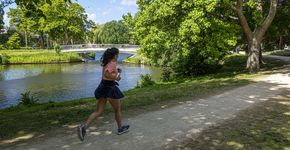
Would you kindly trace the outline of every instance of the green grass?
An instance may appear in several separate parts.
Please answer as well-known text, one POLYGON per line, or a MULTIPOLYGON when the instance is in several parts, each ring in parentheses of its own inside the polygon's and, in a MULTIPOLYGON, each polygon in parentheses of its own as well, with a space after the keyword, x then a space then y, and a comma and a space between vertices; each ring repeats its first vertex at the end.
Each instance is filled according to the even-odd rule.
POLYGON ((39 63, 52 63, 71 62, 80 62, 82 57, 75 53, 60 53, 59 55, 53 50, 2 50, 1 49, 0 54, 8 59, 8 62, 4 63, 5 64, 20 64, 39 63))
POLYGON ((290 56, 290 50, 277 50, 269 52, 267 54, 281 56, 290 56))
MULTIPOLYGON (((198 77, 185 79, 181 79, 178 81, 166 83, 158 83, 152 86, 141 88, 136 88, 125 92, 125 97, 122 102, 122 109, 129 111, 136 108, 143 107, 152 107, 158 104, 176 102, 190 100, 194 100, 200 97, 208 96, 221 90, 231 89, 239 86, 248 84, 252 82, 250 79, 263 74, 249 74, 245 73, 243 64, 247 59, 243 56, 239 55, 228 57, 224 65, 225 66, 219 73, 198 77)), ((69 101, 57 103, 51 103, 39 104, 29 107, 21 106, 0 110, 0 139, 6 139, 15 137, 29 133, 37 133, 39 134, 44 133, 52 128, 61 127, 64 125, 78 123, 86 118, 90 113, 94 111, 96 99, 92 98, 83 99, 74 101, 69 101)), ((271 70, 276 67, 280 67, 281 63, 274 60, 268 60, 268 66, 262 66, 267 70, 271 70)), ((107 106, 105 113, 111 113, 112 111, 111 107, 107 106)))

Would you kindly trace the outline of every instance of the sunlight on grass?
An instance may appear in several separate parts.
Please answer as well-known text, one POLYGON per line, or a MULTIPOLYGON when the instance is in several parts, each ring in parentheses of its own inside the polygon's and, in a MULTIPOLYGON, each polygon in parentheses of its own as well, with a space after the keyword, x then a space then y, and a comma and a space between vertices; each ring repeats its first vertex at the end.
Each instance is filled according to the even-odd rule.
POLYGON ((5 140, 0 143, 6 144, 13 143, 23 140, 27 140, 32 138, 36 135, 32 134, 29 134, 21 136, 8 140, 5 140))
POLYGON ((94 135, 97 136, 102 134, 99 132, 90 132, 91 135, 94 135))
POLYGON ((234 141, 231 141, 226 143, 230 146, 233 146, 234 148, 241 149, 245 147, 243 145, 239 143, 234 141))

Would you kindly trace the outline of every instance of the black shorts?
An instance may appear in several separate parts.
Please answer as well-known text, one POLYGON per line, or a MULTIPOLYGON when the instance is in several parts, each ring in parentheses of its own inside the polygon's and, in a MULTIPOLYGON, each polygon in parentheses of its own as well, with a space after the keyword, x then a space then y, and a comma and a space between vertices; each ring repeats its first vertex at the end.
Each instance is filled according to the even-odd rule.
POLYGON ((119 84, 115 81, 106 80, 102 80, 101 82, 95 91, 95 98, 98 99, 105 98, 116 99, 120 99, 124 97, 123 93, 122 93, 118 87, 119 84))

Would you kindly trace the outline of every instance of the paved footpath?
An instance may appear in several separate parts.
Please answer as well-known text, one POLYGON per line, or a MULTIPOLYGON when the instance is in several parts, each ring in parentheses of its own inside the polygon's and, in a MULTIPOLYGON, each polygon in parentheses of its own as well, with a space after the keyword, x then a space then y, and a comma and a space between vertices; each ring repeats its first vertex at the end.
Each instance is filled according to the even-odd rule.
POLYGON ((85 142, 80 142, 74 132, 63 135, 57 134, 58 135, 38 139, 21 144, 15 145, 12 147, 7 147, 4 149, 17 149, 22 150, 26 149, 37 150, 43 149, 48 150, 69 149, 82 150, 80 149, 95 150, 145 150, 166 149, 183 141, 188 138, 194 138, 203 130, 226 119, 232 118, 240 111, 254 105, 254 104, 265 101, 280 94, 284 90, 290 89, 290 79, 289 72, 287 71, 274 74, 257 80, 257 82, 246 86, 227 91, 219 95, 217 95, 204 99, 200 99, 197 101, 187 101, 176 106, 142 114, 131 118, 125 119, 124 122, 128 122, 131 126, 131 130, 126 134, 119 136, 117 135, 111 130, 116 128, 115 123, 108 123, 107 125, 96 128, 97 127, 91 127, 85 139, 85 142))

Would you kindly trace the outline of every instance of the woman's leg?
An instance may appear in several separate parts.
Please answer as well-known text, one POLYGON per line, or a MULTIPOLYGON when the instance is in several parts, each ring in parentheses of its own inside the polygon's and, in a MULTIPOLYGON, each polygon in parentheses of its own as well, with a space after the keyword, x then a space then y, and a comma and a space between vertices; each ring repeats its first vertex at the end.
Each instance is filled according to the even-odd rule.
POLYGON ((88 127, 92 121, 101 115, 104 110, 107 100, 108 99, 102 98, 97 101, 97 106, 96 111, 91 114, 87 120, 85 124, 86 127, 88 127))
POLYGON ((120 100, 114 99, 108 99, 108 100, 113 108, 115 113, 115 118, 118 128, 121 128, 121 107, 120 100))

